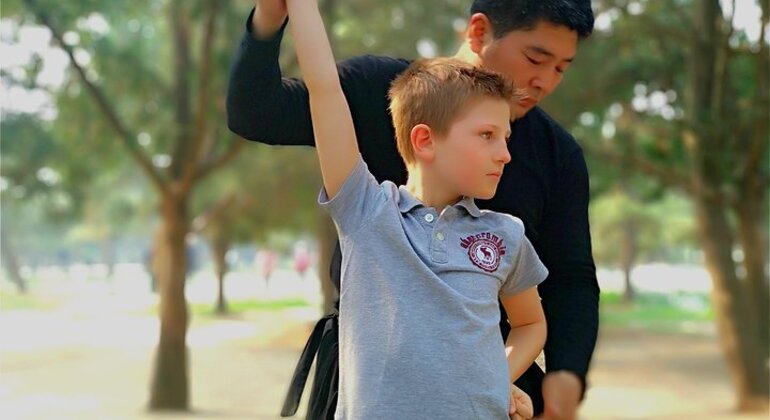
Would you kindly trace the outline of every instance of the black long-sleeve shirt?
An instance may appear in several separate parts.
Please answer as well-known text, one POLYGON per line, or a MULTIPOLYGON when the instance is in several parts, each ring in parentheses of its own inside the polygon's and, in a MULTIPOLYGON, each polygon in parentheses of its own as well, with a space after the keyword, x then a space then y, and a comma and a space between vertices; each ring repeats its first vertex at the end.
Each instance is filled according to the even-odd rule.
MULTIPOLYGON (((588 216, 589 189, 587 168, 582 151, 575 139, 537 106, 511 125, 512 135, 508 147, 512 160, 505 167, 496 194, 491 200, 477 201, 480 207, 513 215, 521 219, 525 225, 526 235, 551 274, 539 287, 548 327, 545 355, 546 371, 566 370, 573 372, 584 382, 597 337, 599 292, 591 250, 588 216)), ((302 80, 283 78, 278 60, 283 28, 271 39, 262 41, 252 36, 248 17, 247 28, 235 57, 231 72, 227 98, 228 125, 233 132, 247 139, 273 145, 314 145, 307 90, 302 80)), ((396 146, 394 130, 388 110, 387 92, 392 80, 410 64, 408 60, 366 55, 339 62, 338 67, 342 87, 350 107, 362 156, 377 181, 391 180, 398 185, 406 183, 407 172, 396 146)), ((541 373, 534 365, 521 380, 537 382, 523 387, 535 400, 539 400, 541 373)), ((339 266, 339 257, 331 264, 339 266)), ((507 322, 501 322, 501 328, 507 327, 507 322)))

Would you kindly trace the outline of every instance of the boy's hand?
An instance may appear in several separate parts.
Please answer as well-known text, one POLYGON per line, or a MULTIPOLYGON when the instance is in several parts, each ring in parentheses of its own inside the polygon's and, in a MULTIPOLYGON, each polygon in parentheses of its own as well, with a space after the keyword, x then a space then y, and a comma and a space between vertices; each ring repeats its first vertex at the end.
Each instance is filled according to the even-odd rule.
POLYGON ((252 21, 252 34, 259 39, 266 39, 272 37, 280 28, 287 16, 286 0, 256 0, 256 9, 252 21))
POLYGON ((511 420, 521 420, 530 419, 533 417, 534 413, 532 401, 528 394, 527 394, 511 383, 511 394, 509 412, 509 416, 511 420))

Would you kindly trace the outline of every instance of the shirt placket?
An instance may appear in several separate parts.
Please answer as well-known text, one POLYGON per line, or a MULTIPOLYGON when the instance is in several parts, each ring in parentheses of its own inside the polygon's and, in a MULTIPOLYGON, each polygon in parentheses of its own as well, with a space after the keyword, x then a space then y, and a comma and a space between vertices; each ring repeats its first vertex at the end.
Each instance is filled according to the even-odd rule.
POLYGON ((432 220, 433 226, 430 243, 430 250, 431 260, 436 263, 443 264, 448 263, 447 248, 449 222, 445 211, 444 213, 432 220))

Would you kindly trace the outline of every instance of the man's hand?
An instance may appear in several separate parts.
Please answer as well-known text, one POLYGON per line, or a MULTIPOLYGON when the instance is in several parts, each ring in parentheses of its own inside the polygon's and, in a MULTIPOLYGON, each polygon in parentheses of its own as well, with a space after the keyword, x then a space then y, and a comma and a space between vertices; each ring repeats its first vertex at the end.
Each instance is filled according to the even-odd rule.
POLYGON ((251 26, 253 35, 259 39, 267 39, 273 36, 283 24, 287 16, 286 0, 256 0, 256 9, 253 17, 251 26))
POLYGON ((534 413, 532 401, 528 394, 527 394, 513 384, 511 386, 511 396, 509 410, 509 416, 511 420, 520 420, 531 419, 534 413))
POLYGON ((580 401, 582 386, 580 379, 573 373, 566 371, 557 371, 546 374, 542 385, 544 404, 544 414, 538 419, 545 420, 575 420, 577 417, 577 412, 580 401))

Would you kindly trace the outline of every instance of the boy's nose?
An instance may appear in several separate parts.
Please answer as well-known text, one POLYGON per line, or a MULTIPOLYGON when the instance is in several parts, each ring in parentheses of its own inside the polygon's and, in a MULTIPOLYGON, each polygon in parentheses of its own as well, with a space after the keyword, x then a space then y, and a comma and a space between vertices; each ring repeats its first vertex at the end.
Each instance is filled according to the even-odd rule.
POLYGON ((511 160, 511 156, 507 146, 507 143, 504 143, 501 150, 498 155, 498 161, 502 162, 504 164, 508 164, 511 160))

